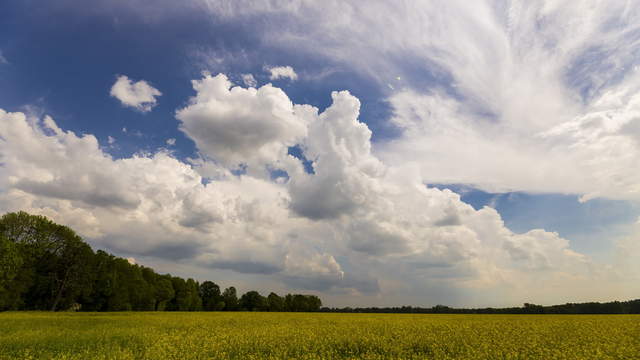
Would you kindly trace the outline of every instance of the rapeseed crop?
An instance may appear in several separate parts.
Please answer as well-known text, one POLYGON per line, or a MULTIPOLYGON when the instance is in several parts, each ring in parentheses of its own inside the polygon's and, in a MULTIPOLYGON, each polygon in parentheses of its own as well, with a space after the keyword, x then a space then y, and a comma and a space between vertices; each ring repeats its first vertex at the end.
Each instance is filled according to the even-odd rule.
POLYGON ((628 315, 443 315, 286 313, 210 313, 0 313, 0 359, 226 359, 546 359, 640 359, 640 316, 628 315))

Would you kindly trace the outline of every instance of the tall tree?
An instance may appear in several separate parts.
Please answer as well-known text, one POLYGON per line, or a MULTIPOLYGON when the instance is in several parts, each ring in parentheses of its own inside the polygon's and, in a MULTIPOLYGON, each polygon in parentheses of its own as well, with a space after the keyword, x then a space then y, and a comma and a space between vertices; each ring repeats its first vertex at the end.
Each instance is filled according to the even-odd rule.
POLYGON ((302 312, 310 312, 319 311, 322 305, 320 298, 314 295, 290 294, 285 295, 285 311, 302 312))
POLYGON ((91 261, 94 255, 92 249, 85 243, 70 229, 66 227, 59 227, 60 237, 59 242, 54 248, 54 253, 56 265, 52 272, 51 272, 54 284, 54 297, 51 307, 51 311, 56 311, 59 307, 68 308, 75 303, 75 299, 81 294, 89 291, 91 284, 91 274, 87 272, 91 265, 91 261))
POLYGON ((199 294, 199 284, 193 279, 189 278, 186 283, 186 287, 188 302, 187 311, 202 311, 202 301, 199 294))
POLYGON ((82 305, 81 309, 87 311, 104 311, 111 310, 109 307, 109 299, 114 295, 117 277, 115 266, 115 257, 102 250, 98 250, 94 256, 93 267, 91 271, 94 275, 91 292, 80 299, 82 305))
POLYGON ((188 292, 186 286, 186 282, 184 279, 177 277, 172 277, 171 280, 173 288, 175 292, 174 298, 170 301, 167 307, 167 310, 176 311, 188 311, 189 305, 189 297, 188 292))
POLYGON ((256 291, 250 291, 244 294, 243 294, 239 301, 239 305, 241 310, 248 311, 266 311, 268 308, 266 299, 262 296, 256 291))
POLYGON ((166 309, 167 303, 173 299, 175 295, 175 292, 172 284, 170 275, 156 275, 158 279, 156 283, 156 299, 157 301, 155 309, 157 311, 162 311, 166 309))
POLYGON ((113 277, 113 281, 111 294, 108 299, 108 311, 130 311, 134 310, 135 294, 136 289, 133 283, 134 276, 130 270, 131 264, 125 259, 114 257, 112 265, 113 277))
POLYGON ((12 304, 16 302, 16 298, 18 294, 14 294, 12 283, 18 274, 23 261, 20 255, 17 245, 10 241, 1 234, 0 235, 0 310, 6 309, 10 309, 12 304))
POLYGON ((272 291, 268 296, 267 298, 268 310, 272 312, 280 312, 284 311, 285 307, 285 303, 283 298, 272 291))
POLYGON ((200 286, 200 296, 202 300, 203 309, 206 311, 210 311, 219 310, 220 303, 223 301, 220 289, 218 285, 211 281, 204 281, 200 286))
POLYGON ((229 311, 237 311, 238 309, 238 302, 237 295, 235 287, 231 286, 231 287, 225 289, 222 295, 223 300, 225 304, 224 310, 229 311))
POLYGON ((29 275, 24 281, 28 288, 24 297, 24 304, 27 308, 44 310, 49 309, 55 312, 61 304, 65 307, 71 306, 80 293, 88 289, 91 282, 89 268, 93 253, 90 247, 68 227, 56 224, 44 217, 31 215, 24 212, 5 214, 0 220, 0 233, 20 247, 24 258, 23 268, 24 272, 29 275))

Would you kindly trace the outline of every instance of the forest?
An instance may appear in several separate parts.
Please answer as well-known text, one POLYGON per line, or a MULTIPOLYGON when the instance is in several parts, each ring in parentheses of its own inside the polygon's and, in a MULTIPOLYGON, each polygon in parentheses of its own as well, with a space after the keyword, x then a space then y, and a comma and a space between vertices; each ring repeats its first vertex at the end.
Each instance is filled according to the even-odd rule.
POLYGON ((169 274, 158 274, 153 269, 135 264, 101 250, 94 252, 90 246, 70 228, 53 222, 45 217, 18 212, 4 214, 0 219, 0 311, 15 310, 42 310, 59 311, 63 310, 96 311, 278 311, 307 312, 318 311, 322 305, 320 298, 314 295, 290 294, 282 296, 272 292, 266 297, 255 291, 249 291, 239 297, 234 286, 222 290, 214 281, 199 282, 190 278, 186 280, 169 274))

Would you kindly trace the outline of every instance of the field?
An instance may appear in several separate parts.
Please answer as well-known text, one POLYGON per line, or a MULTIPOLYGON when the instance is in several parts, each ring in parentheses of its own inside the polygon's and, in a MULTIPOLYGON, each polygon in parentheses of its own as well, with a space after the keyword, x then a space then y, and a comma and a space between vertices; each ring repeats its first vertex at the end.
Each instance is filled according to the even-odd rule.
POLYGON ((622 315, 406 315, 271 313, 36 313, 0 313, 0 359, 198 359, 221 358, 246 359, 547 359, 640 359, 640 316, 622 315))

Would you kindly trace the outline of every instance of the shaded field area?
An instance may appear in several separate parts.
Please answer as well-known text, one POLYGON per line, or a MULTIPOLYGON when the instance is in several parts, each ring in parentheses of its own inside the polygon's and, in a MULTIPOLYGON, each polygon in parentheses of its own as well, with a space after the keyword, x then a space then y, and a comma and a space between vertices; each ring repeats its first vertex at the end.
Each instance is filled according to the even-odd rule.
POLYGON ((640 355, 640 315, 423 315, 377 314, 273 313, 225 313, 219 312, 197 313, 59 313, 25 312, 21 313, 0 313, 0 359, 208 359, 215 358, 250 359, 527 359, 634 359, 640 355))

